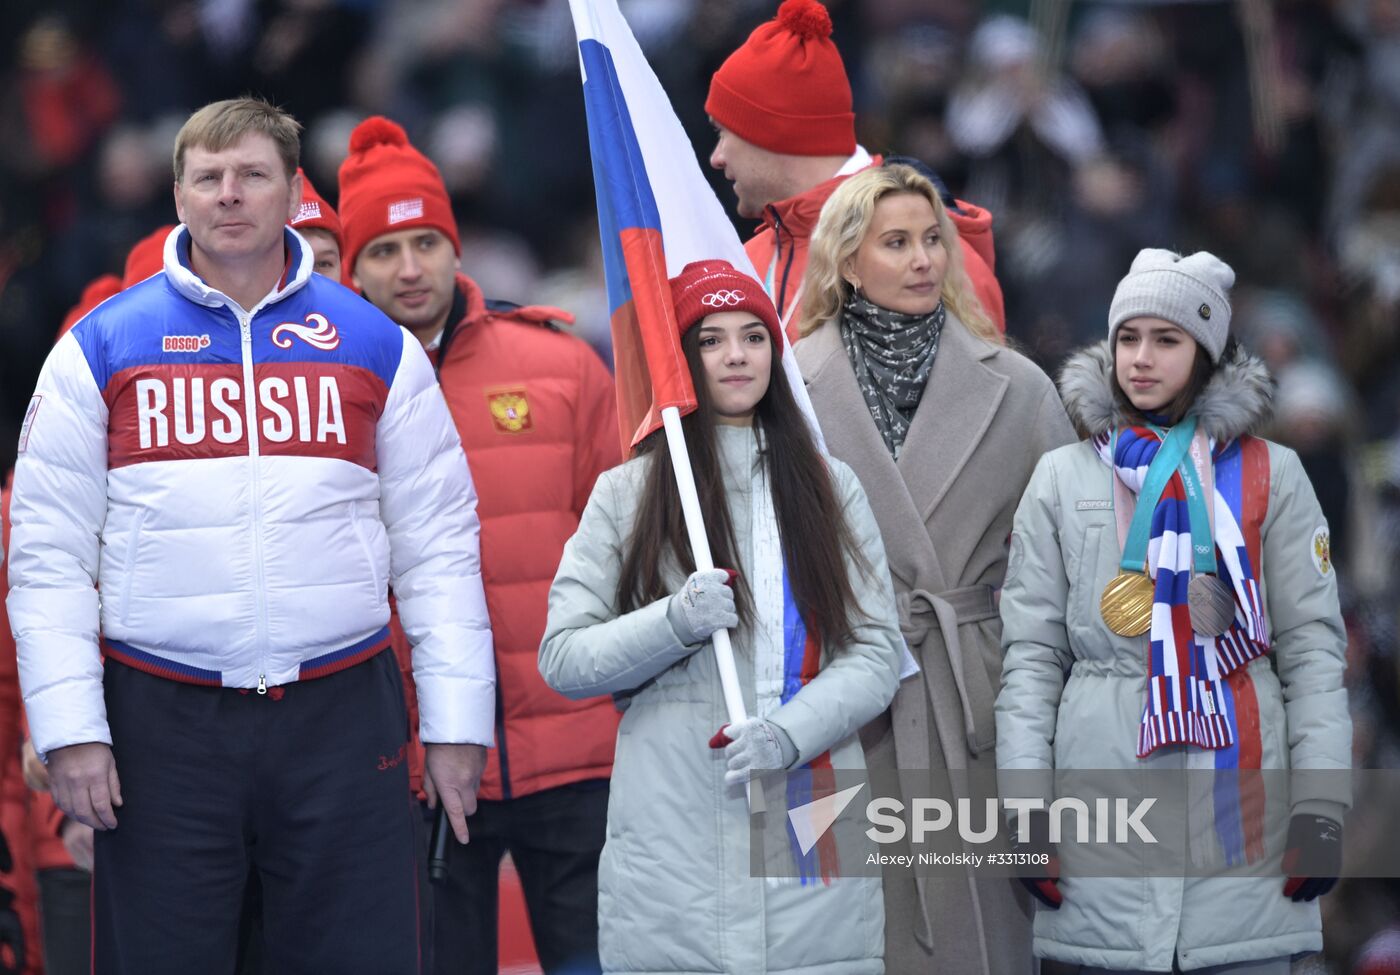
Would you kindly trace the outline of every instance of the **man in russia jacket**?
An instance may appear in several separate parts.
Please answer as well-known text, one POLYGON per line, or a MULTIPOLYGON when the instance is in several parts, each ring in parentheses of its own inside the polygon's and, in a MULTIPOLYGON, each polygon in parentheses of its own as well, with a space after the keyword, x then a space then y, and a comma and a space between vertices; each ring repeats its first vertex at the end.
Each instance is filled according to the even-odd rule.
POLYGON ((597 867, 605 833, 608 788, 618 717, 609 698, 572 702, 545 686, 537 665, 552 578, 599 474, 621 461, 612 380, 600 359, 585 343, 552 327, 550 319, 570 320, 558 309, 488 302, 474 282, 459 271, 460 244, 450 201, 437 168, 410 143, 402 127, 377 116, 356 127, 340 175, 340 208, 344 237, 344 265, 356 289, 420 340, 432 360, 480 489, 483 578, 493 626, 499 675, 496 740, 482 783, 479 810, 470 820, 471 844, 450 849, 447 878, 433 890, 435 972, 456 974, 496 972, 497 893, 501 859, 509 851, 524 888, 536 950, 546 973, 597 971, 597 867))
POLYGON ((429 360, 413 337, 346 289, 313 272, 307 241, 285 226, 300 202, 298 123, 262 101, 240 99, 206 106, 188 119, 175 144, 175 203, 181 223, 165 241, 164 270, 101 304, 55 345, 25 417, 14 484, 9 608, 34 747, 48 764, 54 799, 66 814, 95 828, 94 971, 190 973, 236 953, 240 909, 250 868, 259 873, 268 970, 418 972, 414 815, 406 800, 407 714, 388 630, 390 585, 413 648, 427 773, 462 839, 494 725, 494 666, 479 567, 475 489, 429 360))

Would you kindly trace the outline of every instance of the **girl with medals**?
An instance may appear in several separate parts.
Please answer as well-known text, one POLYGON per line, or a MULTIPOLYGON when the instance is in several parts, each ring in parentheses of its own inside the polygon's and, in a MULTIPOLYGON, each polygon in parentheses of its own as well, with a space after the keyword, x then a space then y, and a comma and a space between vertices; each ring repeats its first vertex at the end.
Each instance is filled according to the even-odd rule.
MULTIPOLYGON (((1250 435, 1268 416, 1272 387, 1266 368, 1229 338, 1231 268, 1211 254, 1146 249, 1138 255, 1110 305, 1108 341, 1073 356, 1061 374, 1060 389, 1067 411, 1086 439, 1043 456, 1017 512, 1002 603, 1005 658, 996 710, 999 769, 1216 769, 1215 783, 1243 782, 1246 776, 1218 774, 1255 769, 1349 769, 1352 733, 1342 681, 1345 642, 1326 522, 1298 458, 1291 450, 1250 435)), ((1266 850, 1284 849, 1284 876, 1057 876, 1053 868, 1021 879, 1040 902, 1033 929, 1037 956, 1082 965, 1081 973, 1193 972, 1287 975, 1292 957, 1322 948, 1318 896, 1330 889, 1341 866, 1341 821, 1350 799, 1338 776, 1320 786, 1295 777, 1282 822, 1265 824, 1260 794, 1217 787, 1205 831, 1223 865, 1263 863, 1266 850)), ((1051 852, 1047 815, 1030 814, 1028 848, 1051 852)))
POLYGON ((848 465, 821 454, 785 379, 778 316, 760 284, 721 260, 689 264, 671 283, 681 342, 700 407, 681 420, 715 563, 738 570, 695 571, 664 433, 658 429, 639 445, 637 457, 600 476, 554 579, 539 666, 547 683, 570 698, 612 694, 622 709, 599 879, 600 955, 607 972, 837 972, 872 975, 883 972, 883 913, 879 877, 841 877, 831 832, 805 853, 794 844, 798 878, 765 880, 751 875, 746 785, 753 770, 802 768, 787 779, 789 809, 831 793, 832 769, 865 769, 858 729, 887 707, 896 690, 902 645, 880 532, 860 484, 848 465), (734 654, 749 719, 729 727, 711 637, 720 628, 735 629, 734 654))

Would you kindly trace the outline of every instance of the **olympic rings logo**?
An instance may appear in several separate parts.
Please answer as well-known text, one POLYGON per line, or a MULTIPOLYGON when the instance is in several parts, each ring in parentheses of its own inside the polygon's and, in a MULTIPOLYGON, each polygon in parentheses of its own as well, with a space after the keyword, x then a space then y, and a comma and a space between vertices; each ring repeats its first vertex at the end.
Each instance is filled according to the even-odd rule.
POLYGON ((713 308, 736 305, 743 301, 744 297, 742 292, 730 290, 722 290, 704 295, 701 299, 702 306, 713 308))

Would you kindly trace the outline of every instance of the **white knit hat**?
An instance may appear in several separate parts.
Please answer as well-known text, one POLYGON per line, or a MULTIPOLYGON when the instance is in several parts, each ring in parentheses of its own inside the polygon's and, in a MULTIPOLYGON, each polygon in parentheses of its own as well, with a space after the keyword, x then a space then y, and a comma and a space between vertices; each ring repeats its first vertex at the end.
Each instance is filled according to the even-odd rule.
POLYGON ((1202 250, 1185 258, 1169 250, 1149 248, 1141 250, 1115 291, 1109 314, 1109 338, 1112 343, 1118 327, 1128 320, 1139 317, 1157 317, 1173 323, 1191 335, 1207 352, 1213 362, 1218 362, 1227 340, 1231 315, 1229 292, 1235 281, 1234 270, 1214 255, 1202 250))

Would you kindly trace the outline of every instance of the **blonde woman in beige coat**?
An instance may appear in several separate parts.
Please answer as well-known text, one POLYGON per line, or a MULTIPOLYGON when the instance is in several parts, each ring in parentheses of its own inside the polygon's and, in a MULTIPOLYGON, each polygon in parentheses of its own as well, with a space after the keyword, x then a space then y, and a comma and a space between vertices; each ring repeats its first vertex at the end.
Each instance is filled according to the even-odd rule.
MULTIPOLYGON (((1005 346, 976 299, 962 268, 956 230, 931 182, 907 165, 870 168, 848 179, 828 200, 815 231, 807 274, 808 292, 796 355, 830 452, 857 471, 879 523, 899 604, 901 628, 922 672, 903 681, 890 710, 861 733, 871 770, 996 769, 993 703, 1001 672, 1001 629, 995 601, 1006 569, 1007 542, 1017 504, 1041 453, 1076 440, 1053 384, 1037 366, 1005 346)), ((1014 880, 966 875, 924 877, 893 867, 884 876, 887 969, 892 974, 1016 975, 1033 972, 1028 897, 1014 880)))

